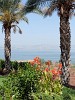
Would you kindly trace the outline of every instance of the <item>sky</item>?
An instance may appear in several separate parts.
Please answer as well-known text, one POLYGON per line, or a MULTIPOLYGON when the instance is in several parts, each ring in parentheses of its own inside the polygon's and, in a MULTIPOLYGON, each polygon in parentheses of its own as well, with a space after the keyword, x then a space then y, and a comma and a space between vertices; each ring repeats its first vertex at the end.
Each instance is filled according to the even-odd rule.
MULTIPOLYGON (((55 11, 51 17, 47 17, 45 18, 42 16, 37 14, 31 13, 26 15, 27 19, 28 17, 29 23, 28 25, 26 22, 20 21, 19 25, 18 25, 21 29, 22 30, 22 34, 19 34, 18 32, 14 34, 15 33, 11 32, 11 40, 12 50, 16 49, 27 50, 39 50, 37 51, 44 50, 60 50, 60 34, 59 30, 60 22, 59 18, 60 19, 57 15, 57 11, 56 13, 55 11)), ((71 50, 75 50, 74 45, 75 47, 75 17, 73 17, 70 19, 71 35, 71 46, 72 44, 71 50)), ((0 48, 4 48, 4 36, 5 36, 3 32, 2 34, 2 23, 0 23, 0 48)), ((24 0, 22 1, 24 4, 24 0)))

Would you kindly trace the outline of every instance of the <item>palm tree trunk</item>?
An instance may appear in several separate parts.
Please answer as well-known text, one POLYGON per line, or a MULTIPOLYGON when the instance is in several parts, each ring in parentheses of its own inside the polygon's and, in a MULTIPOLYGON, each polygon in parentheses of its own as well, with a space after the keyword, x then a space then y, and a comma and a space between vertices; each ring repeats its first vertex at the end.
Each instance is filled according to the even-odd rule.
POLYGON ((70 64, 70 48, 71 40, 70 42, 71 37, 70 32, 70 28, 69 17, 64 16, 64 14, 60 16, 60 43, 61 55, 60 60, 62 64, 63 68, 62 66, 62 75, 61 76, 62 84, 67 84, 69 80, 69 74, 68 67, 70 64))
POLYGON ((11 26, 9 25, 8 27, 8 24, 4 24, 5 34, 5 45, 4 43, 5 51, 4 49, 5 53, 5 67, 7 71, 9 71, 11 67, 10 63, 11 55, 11 35, 10 37, 11 30, 11 26))

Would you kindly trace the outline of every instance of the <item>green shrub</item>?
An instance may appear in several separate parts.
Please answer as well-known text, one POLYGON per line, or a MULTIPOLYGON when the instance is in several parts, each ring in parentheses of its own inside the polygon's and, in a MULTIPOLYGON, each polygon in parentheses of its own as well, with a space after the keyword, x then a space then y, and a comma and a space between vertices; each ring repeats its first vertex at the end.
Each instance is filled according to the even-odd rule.
POLYGON ((12 69, 17 70, 18 70, 18 62, 16 61, 11 61, 11 63, 12 69))
POLYGON ((24 73, 23 70, 20 76, 19 75, 17 80, 18 82, 17 87, 18 93, 17 97, 18 96, 17 98, 20 100, 31 100, 29 99, 33 100, 32 99, 31 93, 34 92, 36 92, 38 88, 38 81, 40 77, 39 76, 39 72, 38 74, 36 70, 33 70, 33 68, 31 68, 27 70, 24 70, 24 73))
POLYGON ((5 61, 1 59, 0 60, 0 68, 2 68, 2 70, 5 66, 5 61))
POLYGON ((34 98, 34 100, 63 100, 61 95, 59 95, 55 94, 51 95, 44 93, 34 93, 32 94, 34 98))
POLYGON ((25 70, 29 68, 31 66, 30 63, 26 62, 19 62, 19 68, 23 68, 25 70))
POLYGON ((46 69, 44 71, 42 67, 42 70, 39 69, 40 67, 34 65, 34 66, 27 62, 21 62, 19 63, 15 61, 16 62, 11 62, 12 68, 13 69, 17 70, 16 73, 12 74, 14 73, 10 73, 7 77, 6 80, 3 81, 3 89, 1 86, 1 91, 3 91, 3 95, 0 96, 4 97, 4 95, 6 100, 10 100, 10 98, 13 98, 13 100, 64 100, 62 99, 61 98, 62 88, 62 84, 61 86, 59 78, 55 76, 55 79, 52 74, 48 68, 44 68, 46 69))
POLYGON ((7 98, 13 97, 13 95, 15 99, 18 100, 32 100, 33 99, 31 94, 33 93, 31 92, 36 92, 38 89, 38 83, 41 76, 41 73, 36 71, 35 68, 32 67, 28 65, 26 70, 22 69, 24 68, 19 68, 17 73, 14 74, 10 73, 12 74, 8 75, 7 79, 3 82, 3 86, 4 94, 6 98, 6 99, 7 100, 7 98))

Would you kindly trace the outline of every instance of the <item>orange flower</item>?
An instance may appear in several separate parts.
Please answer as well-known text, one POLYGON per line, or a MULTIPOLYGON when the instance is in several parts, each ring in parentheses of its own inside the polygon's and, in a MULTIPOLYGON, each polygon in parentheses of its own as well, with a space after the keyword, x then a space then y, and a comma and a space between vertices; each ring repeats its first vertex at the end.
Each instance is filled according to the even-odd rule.
POLYGON ((53 75, 58 75, 58 71, 56 69, 52 69, 51 71, 53 75))
POLYGON ((35 57, 34 60, 35 61, 39 61, 41 59, 39 57, 35 57))
POLYGON ((62 63, 59 63, 59 66, 58 66, 60 70, 62 67, 62 63))
POLYGON ((45 71, 48 72, 49 70, 49 68, 45 68, 44 72, 45 71))
POLYGON ((60 70, 58 70, 58 74, 61 75, 62 73, 62 71, 60 70))
POLYGON ((39 62, 36 64, 41 65, 41 63, 39 62))
POLYGON ((40 58, 39 57, 35 57, 34 60, 35 64, 36 64, 40 65, 41 63, 40 58))
POLYGON ((51 64, 49 60, 48 61, 44 63, 49 66, 51 65, 49 64, 51 64))

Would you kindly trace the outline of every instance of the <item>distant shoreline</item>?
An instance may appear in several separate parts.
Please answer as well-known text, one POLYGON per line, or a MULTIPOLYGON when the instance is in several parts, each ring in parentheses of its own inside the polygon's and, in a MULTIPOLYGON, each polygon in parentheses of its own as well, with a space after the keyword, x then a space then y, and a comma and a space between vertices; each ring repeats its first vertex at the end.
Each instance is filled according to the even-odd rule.
MULTIPOLYGON (((46 60, 50 60, 54 62, 59 62, 60 58, 60 52, 56 51, 35 51, 37 52, 31 51, 15 51, 11 53, 11 61, 25 61, 32 60, 37 56, 46 61, 46 60)), ((75 64, 75 52, 71 52, 71 64, 75 64)), ((3 59, 4 59, 4 52, 0 51, 0 58, 3 59)))

